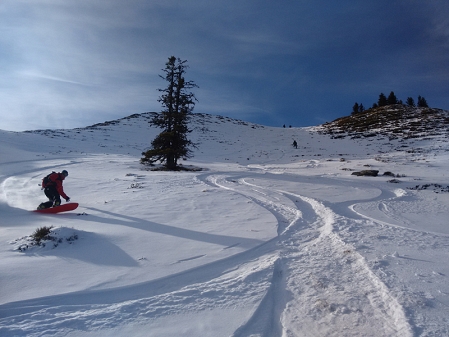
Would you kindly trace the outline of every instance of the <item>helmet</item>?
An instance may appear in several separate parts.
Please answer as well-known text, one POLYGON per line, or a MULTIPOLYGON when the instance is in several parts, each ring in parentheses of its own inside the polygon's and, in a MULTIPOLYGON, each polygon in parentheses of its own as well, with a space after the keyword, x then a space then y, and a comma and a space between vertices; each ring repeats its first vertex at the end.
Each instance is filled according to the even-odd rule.
POLYGON ((68 175, 68 174, 67 170, 64 170, 60 173, 64 176, 67 177, 68 175))

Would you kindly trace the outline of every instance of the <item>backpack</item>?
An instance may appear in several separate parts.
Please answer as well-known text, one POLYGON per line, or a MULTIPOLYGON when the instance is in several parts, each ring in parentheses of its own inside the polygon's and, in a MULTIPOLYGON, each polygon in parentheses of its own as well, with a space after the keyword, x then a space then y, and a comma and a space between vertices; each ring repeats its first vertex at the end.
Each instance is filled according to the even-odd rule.
POLYGON ((53 172, 49 174, 42 179, 42 188, 45 188, 54 184, 54 182, 50 180, 49 176, 53 174, 57 172, 51 171, 53 172))

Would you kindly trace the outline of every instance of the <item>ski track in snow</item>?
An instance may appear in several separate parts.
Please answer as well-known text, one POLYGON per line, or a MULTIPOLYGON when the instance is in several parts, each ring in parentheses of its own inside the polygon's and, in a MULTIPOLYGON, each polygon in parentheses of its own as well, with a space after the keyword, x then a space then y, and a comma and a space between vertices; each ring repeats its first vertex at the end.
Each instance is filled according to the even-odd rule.
MULTIPOLYGON (((401 223, 396 224, 378 220, 355 211, 356 204, 352 204, 348 207, 354 214, 349 217, 340 216, 316 200, 296 194, 283 191, 268 190, 249 182, 254 176, 234 177, 212 176, 207 179, 218 187, 244 194, 250 199, 272 212, 278 220, 279 244, 284 271, 293 274, 291 285, 287 275, 286 288, 274 297, 279 301, 288 297, 284 293, 294 293, 295 302, 287 302, 276 306, 285 307, 281 321, 290 322, 301 319, 305 321, 295 326, 295 330, 291 330, 286 324, 280 333, 270 335, 277 336, 317 335, 322 336, 334 335, 331 326, 347 326, 344 336, 362 336, 368 325, 370 331, 378 331, 379 335, 398 336, 411 336, 423 325, 422 316, 414 314, 412 308, 417 305, 430 306, 424 302, 434 297, 407 288, 397 277, 377 265, 368 263, 364 257, 357 252, 360 240, 352 234, 340 236, 359 227, 363 224, 370 226, 377 224, 372 234, 382 238, 381 231, 388 231, 389 227, 397 229, 401 238, 399 245, 412 245, 417 231, 421 233, 420 241, 423 246, 440 247, 446 247, 445 234, 428 231, 419 231, 410 227, 409 222, 396 216, 386 208, 385 201, 400 200, 404 193, 392 197, 390 192, 384 191, 372 201, 366 199, 364 203, 376 203, 390 219, 401 223), (286 202, 286 197, 297 203, 298 209, 286 202), (304 212, 308 208, 312 208, 314 212, 304 212), (361 221, 357 219, 366 219, 369 221, 361 221), (244 185, 250 189, 244 190, 244 185), (315 233, 310 233, 313 228, 315 233)), ((246 325, 242 335, 257 335, 266 330, 261 324, 252 332, 246 325)), ((441 309, 448 312, 447 304, 440 303, 441 309)), ((445 334, 446 330, 434 332, 445 334)))
MULTIPOLYGON (((255 316, 243 327, 236 332, 234 336, 264 335, 262 331, 269 331, 268 336, 298 336, 302 335, 321 336, 333 335, 332 326, 343 324, 347 326, 346 336, 361 336, 369 324, 369 330, 382 332, 378 335, 399 336, 412 336, 412 329, 406 317, 404 310, 385 285, 370 269, 362 257, 354 251, 353 247, 342 240, 334 230, 333 226, 338 223, 344 223, 350 220, 339 217, 328 208, 316 200, 296 194, 281 191, 265 190, 260 186, 248 183, 249 177, 243 178, 225 177, 213 175, 207 179, 218 187, 244 194, 249 198, 274 213, 278 219, 279 233, 278 248, 282 257, 273 277, 273 283, 286 283, 283 286, 272 284, 271 292, 266 293, 271 298, 270 308, 282 308, 278 310, 273 309, 269 318, 256 311, 255 316), (268 329, 264 325, 268 322, 289 321, 304 320, 293 329, 287 325, 278 327, 275 323, 268 329), (293 200, 303 207, 313 209, 305 218, 299 208, 294 207, 293 200), (293 293, 294 301, 288 301, 288 293, 293 293), (332 280, 340 280, 338 284, 333 284, 332 280), (342 290, 339 286, 340 282, 345 285, 342 290), (294 275, 291 282, 288 275, 294 275)), ((267 308, 263 300, 260 308, 267 308)))

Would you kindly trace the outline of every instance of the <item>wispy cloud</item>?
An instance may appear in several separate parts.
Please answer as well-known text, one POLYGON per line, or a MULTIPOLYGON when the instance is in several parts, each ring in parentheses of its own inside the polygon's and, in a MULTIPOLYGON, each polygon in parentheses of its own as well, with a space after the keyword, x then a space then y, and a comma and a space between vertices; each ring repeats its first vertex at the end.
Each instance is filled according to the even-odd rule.
POLYGON ((61 78, 49 75, 47 75, 34 71, 21 71, 19 75, 25 78, 26 81, 35 80, 45 80, 59 82, 83 86, 88 86, 90 87, 91 85, 75 81, 68 79, 61 78))

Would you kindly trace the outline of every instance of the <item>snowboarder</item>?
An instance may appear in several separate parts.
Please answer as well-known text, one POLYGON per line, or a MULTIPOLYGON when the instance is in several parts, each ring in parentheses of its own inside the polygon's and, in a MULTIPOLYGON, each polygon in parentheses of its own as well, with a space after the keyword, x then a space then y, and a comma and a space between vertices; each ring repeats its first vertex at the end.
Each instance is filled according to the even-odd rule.
POLYGON ((294 148, 295 146, 296 150, 298 145, 296 141, 296 140, 294 140, 292 145, 293 145, 294 148))
POLYGON ((42 209, 59 206, 61 203, 61 196, 69 203, 70 199, 65 193, 63 189, 63 181, 68 175, 68 171, 64 170, 59 173, 53 172, 44 178, 42 182, 42 187, 46 196, 47 196, 49 200, 48 202, 44 202, 39 205, 37 209, 42 209))

